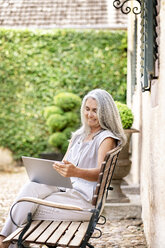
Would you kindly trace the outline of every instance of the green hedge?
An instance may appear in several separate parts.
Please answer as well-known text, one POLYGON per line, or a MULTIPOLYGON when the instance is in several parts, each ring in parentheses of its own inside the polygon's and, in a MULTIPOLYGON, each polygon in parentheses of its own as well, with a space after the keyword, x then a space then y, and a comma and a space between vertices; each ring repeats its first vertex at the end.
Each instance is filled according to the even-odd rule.
POLYGON ((44 31, 10 30, 0 29, 0 138, 0 146, 7 147, 13 151, 16 159, 23 155, 36 156, 47 149, 48 131, 45 124, 45 119, 42 112, 45 107, 52 105, 54 95, 62 91, 69 91, 78 94, 81 98, 90 90, 97 87, 107 89, 117 101, 125 102, 126 90, 126 48, 127 44, 125 31, 109 32, 111 31, 97 31, 91 30, 87 31, 63 30, 44 31))

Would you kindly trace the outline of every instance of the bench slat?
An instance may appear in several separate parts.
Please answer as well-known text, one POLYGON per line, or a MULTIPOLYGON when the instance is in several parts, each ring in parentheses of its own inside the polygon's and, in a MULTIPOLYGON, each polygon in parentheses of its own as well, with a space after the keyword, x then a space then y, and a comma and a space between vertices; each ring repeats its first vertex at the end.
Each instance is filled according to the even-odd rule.
POLYGON ((43 233, 37 238, 36 243, 46 243, 46 242, 50 237, 52 234, 57 228, 60 224, 62 222, 57 222, 53 221, 43 233))
POLYGON ((38 226, 36 226, 36 228, 28 237, 27 235, 26 242, 33 242, 43 233, 46 228, 47 230, 47 228, 51 223, 51 221, 44 221, 38 226))
POLYGON ((16 236, 22 231, 23 227, 19 227, 21 228, 18 228, 6 238, 3 240, 3 243, 7 242, 11 240, 16 236))
MULTIPOLYGON (((41 225, 39 224, 43 221, 33 221, 31 224, 30 228, 29 228, 25 234, 24 233, 23 239, 27 239, 26 238, 31 232, 34 232, 32 231, 36 229, 35 228, 39 225, 41 225)), ((18 240, 19 236, 19 234, 15 236, 14 239, 14 240, 18 240)))
POLYGON ((59 226, 47 241, 46 243, 51 245, 52 244, 56 243, 60 238, 63 234, 70 224, 72 222, 68 221, 65 221, 67 222, 62 222, 59 226))
POLYGON ((72 222, 68 228, 65 233, 61 238, 58 243, 58 245, 67 246, 77 230, 81 223, 82 222, 72 222))
POLYGON ((79 247, 83 239, 88 227, 89 223, 90 222, 82 222, 78 230, 75 234, 75 236, 71 241, 69 244, 69 246, 74 247, 79 247))
POLYGON ((102 198, 105 188, 106 186, 106 189, 109 185, 109 182, 111 181, 109 181, 112 175, 113 170, 114 166, 114 164, 111 166, 110 171, 109 170, 108 164, 107 162, 106 167, 104 172, 104 176, 101 183, 99 193, 98 191, 98 196, 95 196, 96 200, 97 198, 97 203, 99 203, 102 198), (109 174, 107 173, 109 172, 109 174))

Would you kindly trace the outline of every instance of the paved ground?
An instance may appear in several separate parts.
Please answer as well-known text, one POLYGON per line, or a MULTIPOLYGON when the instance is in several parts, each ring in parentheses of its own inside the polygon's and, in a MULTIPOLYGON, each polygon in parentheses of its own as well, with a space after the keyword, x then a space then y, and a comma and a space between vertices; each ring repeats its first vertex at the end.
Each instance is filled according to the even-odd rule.
MULTIPOLYGON (((113 221, 108 221, 101 229, 103 233, 102 237, 99 239, 92 239, 92 244, 97 248, 131 248, 135 247, 142 248, 147 248, 147 247, 143 231, 143 222, 139 219, 131 219, 127 220, 113 221)), ((11 173, 0 172, 0 230, 2 227, 8 212, 10 206, 22 185, 28 180, 27 176, 23 168, 19 168, 17 172, 11 173)))

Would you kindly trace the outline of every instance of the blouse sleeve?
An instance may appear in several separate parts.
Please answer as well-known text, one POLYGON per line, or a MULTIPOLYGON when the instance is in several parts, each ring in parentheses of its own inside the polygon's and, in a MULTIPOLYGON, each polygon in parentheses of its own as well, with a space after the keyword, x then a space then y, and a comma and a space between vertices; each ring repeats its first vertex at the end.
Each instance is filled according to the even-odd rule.
POLYGON ((112 138, 118 141, 119 141, 121 140, 110 131, 108 130, 104 130, 106 131, 101 132, 99 136, 98 137, 98 148, 99 148, 102 142, 107 138, 112 138))

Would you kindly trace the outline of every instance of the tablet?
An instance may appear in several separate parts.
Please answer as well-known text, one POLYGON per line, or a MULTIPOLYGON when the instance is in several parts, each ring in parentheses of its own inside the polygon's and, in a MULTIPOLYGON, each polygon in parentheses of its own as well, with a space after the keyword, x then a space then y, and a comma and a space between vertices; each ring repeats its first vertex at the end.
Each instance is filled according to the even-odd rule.
POLYGON ((44 184, 51 185, 55 186, 68 188, 72 188, 72 184, 70 178, 61 176, 52 166, 55 161, 31 157, 22 156, 23 163, 26 169, 30 181, 39 183, 44 184))

